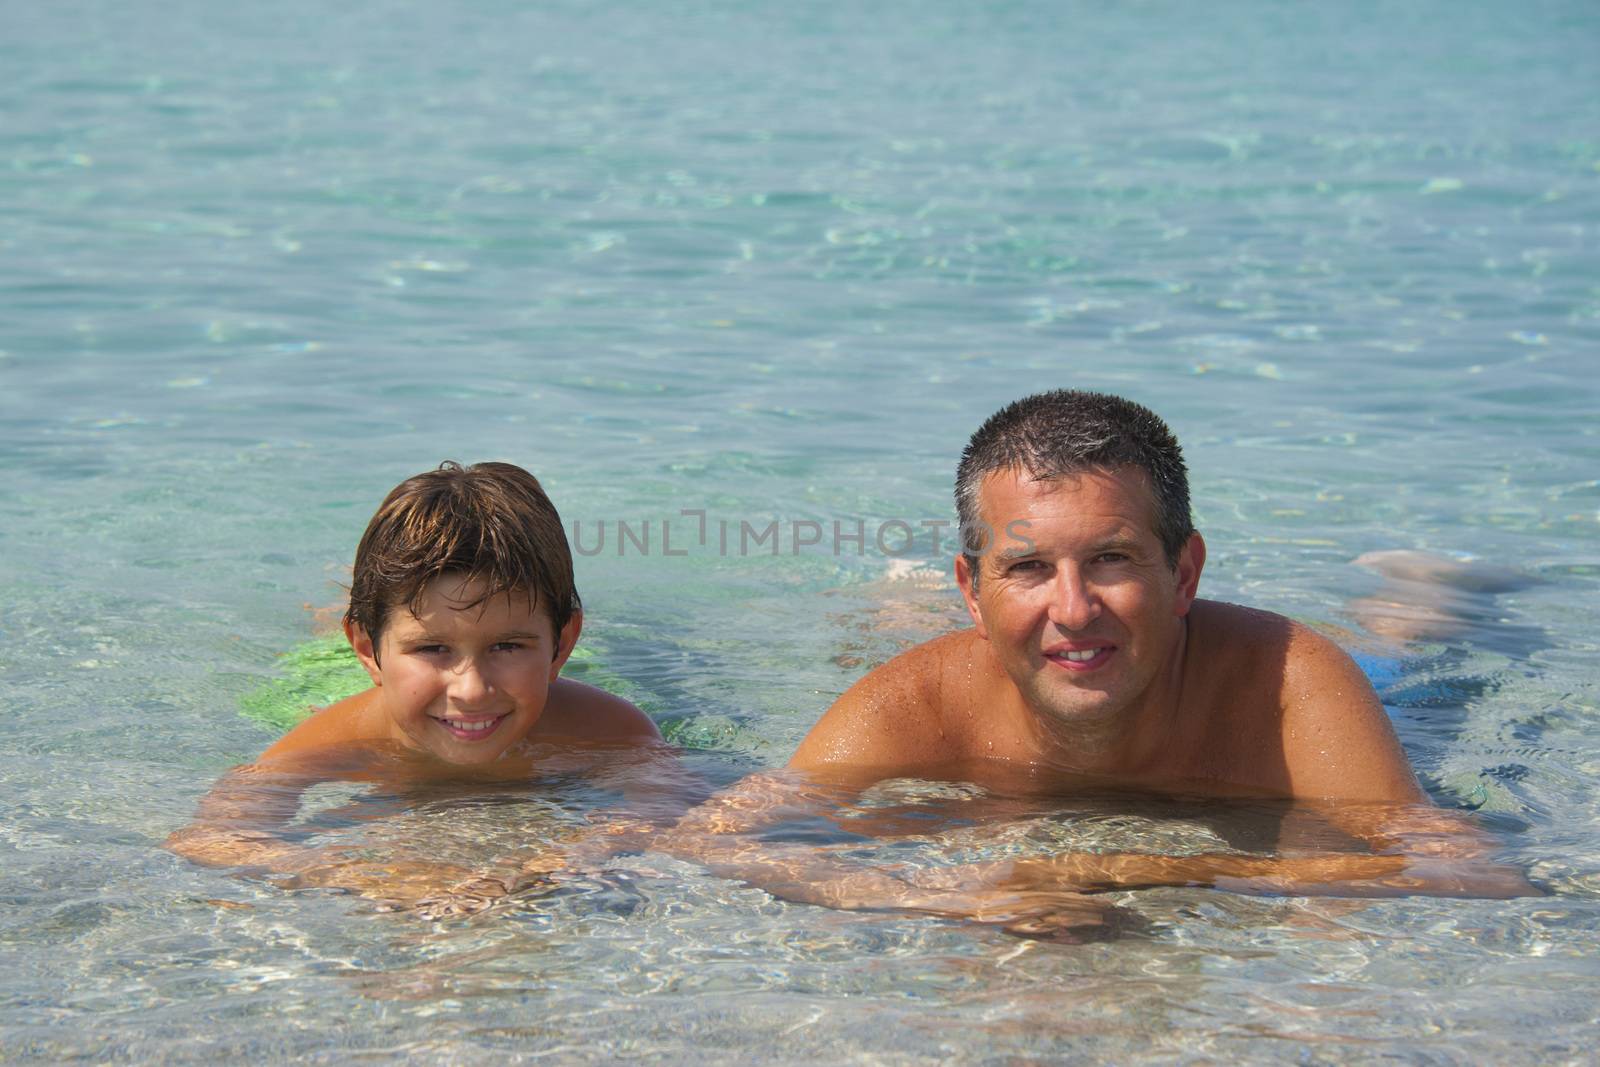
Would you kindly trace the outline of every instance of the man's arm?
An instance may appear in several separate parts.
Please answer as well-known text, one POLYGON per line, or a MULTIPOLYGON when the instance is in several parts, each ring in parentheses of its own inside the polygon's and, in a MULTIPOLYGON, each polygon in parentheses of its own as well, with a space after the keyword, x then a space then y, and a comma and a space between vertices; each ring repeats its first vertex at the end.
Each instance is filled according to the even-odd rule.
POLYGON ((1375 896, 1415 894, 1496 898, 1539 894, 1517 869, 1495 862, 1499 843, 1463 813, 1437 809, 1420 788, 1387 713, 1368 679, 1348 654, 1326 637, 1297 623, 1280 620, 1285 625, 1277 719, 1286 792, 1297 801, 1296 820, 1334 828, 1368 847, 1373 855, 1364 857, 1316 849, 1298 855, 1290 838, 1266 867, 1220 868, 1218 887, 1246 891, 1375 896), (1401 861, 1396 869, 1378 874, 1361 870, 1374 856, 1401 861))
MULTIPOLYGON (((1324 806, 1334 824, 1376 850, 1366 854, 1317 850, 1268 856, 1067 853, 938 869, 870 868, 837 860, 823 847, 779 844, 762 838, 762 828, 790 819, 828 817, 823 809, 839 805, 795 777, 749 779, 687 817, 672 837, 671 850, 786 899, 843 908, 890 908, 1007 922, 1028 910, 1054 907, 1080 893, 1164 885, 1210 886, 1239 892, 1369 896, 1425 894, 1501 897, 1537 893, 1516 871, 1487 861, 1491 848, 1469 822, 1428 806, 1372 686, 1343 652, 1311 631, 1292 625, 1285 656, 1283 713, 1268 720, 1283 731, 1286 793, 1344 801, 1324 806), (1337 815, 1364 801, 1366 814, 1354 823, 1337 815)), ((871 672, 840 698, 801 743, 787 770, 818 776, 844 789, 948 764, 951 754, 940 746, 940 681, 945 650, 933 641, 871 672)))
MULTIPOLYGON (((1028 928, 1091 925, 1108 904, 1091 895, 1115 890, 1170 886, 1210 887, 1248 894, 1378 896, 1428 895, 1500 898, 1538 894, 1516 871, 1469 860, 1452 860, 1446 869, 1430 854, 1333 852, 1317 848, 1268 856, 1217 853, 1177 856, 1154 854, 1065 852, 949 866, 874 863, 849 854, 869 843, 849 836, 867 828, 854 801, 855 789, 789 773, 753 775, 709 800, 657 841, 658 848, 700 863, 717 876, 740 880, 784 900, 848 910, 895 910, 1028 928)), ((1370 806, 1366 817, 1393 827, 1420 818, 1416 807, 1370 806)), ((1454 831, 1448 822, 1421 821, 1438 837, 1454 831)))
MULTIPOLYGON (((826 846, 784 844, 763 840, 753 824, 777 811, 759 807, 796 784, 771 781, 742 783, 736 814, 714 801, 699 814, 710 820, 697 825, 693 815, 661 843, 668 851, 700 862, 717 875, 739 880, 785 900, 847 910, 895 910, 1008 925, 1057 914, 1068 914, 1076 924, 1093 906, 1084 895, 1165 886, 1204 887, 1252 895, 1382 897, 1421 895, 1499 899, 1542 894, 1512 868, 1462 859, 1442 860, 1423 855, 1326 852, 1270 856, 1212 853, 1177 856, 1139 853, 1063 853, 940 867, 901 865, 866 866, 841 860, 826 846)), ((775 807, 794 811, 794 791, 775 807)))
POLYGON ((806 735, 787 765, 790 771, 875 778, 890 777, 896 771, 946 763, 952 757, 939 724, 943 710, 940 704, 945 660, 959 634, 919 645, 869 672, 841 695, 806 735))
POLYGON ((1284 661, 1281 694, 1281 745, 1290 794, 1296 798, 1346 801, 1360 803, 1426 803, 1387 713, 1368 680, 1349 655, 1324 636, 1292 623, 1284 661))

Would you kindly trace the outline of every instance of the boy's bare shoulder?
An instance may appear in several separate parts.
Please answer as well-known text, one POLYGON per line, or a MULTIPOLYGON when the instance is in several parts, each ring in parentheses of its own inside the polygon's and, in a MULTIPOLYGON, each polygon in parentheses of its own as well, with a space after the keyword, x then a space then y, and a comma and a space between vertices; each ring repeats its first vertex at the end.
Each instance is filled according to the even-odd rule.
POLYGON ((266 750, 257 760, 257 764, 300 760, 315 751, 388 738, 386 724, 374 705, 377 693, 377 688, 370 688, 362 692, 315 711, 266 750))
POLYGON ((629 701, 589 685, 559 677, 551 686, 546 708, 529 736, 538 740, 553 740, 565 738, 607 742, 660 742, 662 737, 654 722, 640 709, 629 701))

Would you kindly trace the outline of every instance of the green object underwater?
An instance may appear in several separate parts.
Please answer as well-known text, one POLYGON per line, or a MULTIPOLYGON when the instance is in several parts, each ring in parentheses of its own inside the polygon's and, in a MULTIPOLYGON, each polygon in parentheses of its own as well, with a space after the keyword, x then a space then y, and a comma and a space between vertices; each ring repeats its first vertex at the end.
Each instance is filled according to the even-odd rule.
MULTIPOLYGON (((285 732, 305 719, 312 711, 369 688, 371 681, 342 634, 314 638, 282 654, 278 664, 279 675, 240 697, 240 709, 244 716, 285 732)), ((563 670, 563 676, 601 688, 647 707, 649 703, 640 699, 638 687, 603 667, 598 653, 581 645, 574 650, 563 670)))

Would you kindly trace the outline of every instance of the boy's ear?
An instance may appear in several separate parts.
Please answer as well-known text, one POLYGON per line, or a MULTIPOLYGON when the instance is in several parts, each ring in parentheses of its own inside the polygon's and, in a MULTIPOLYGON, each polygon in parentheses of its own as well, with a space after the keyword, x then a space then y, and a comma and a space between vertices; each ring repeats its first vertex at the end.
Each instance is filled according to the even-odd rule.
POLYGON ((382 672, 377 659, 374 643, 363 627, 346 619, 343 623, 343 629, 351 647, 367 672, 374 686, 382 686, 382 672))
POLYGON ((562 667, 570 656, 576 644, 582 629, 582 610, 575 610, 557 637, 557 648, 551 664, 550 677, 551 682, 555 681, 562 667))

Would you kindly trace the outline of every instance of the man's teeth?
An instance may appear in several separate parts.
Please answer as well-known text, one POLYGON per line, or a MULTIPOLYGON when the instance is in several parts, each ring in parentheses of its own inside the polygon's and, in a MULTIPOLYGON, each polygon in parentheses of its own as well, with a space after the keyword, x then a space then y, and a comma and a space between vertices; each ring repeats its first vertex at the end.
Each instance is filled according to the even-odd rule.
POLYGON ((1061 653, 1060 657, 1073 662, 1085 662, 1097 656, 1102 649, 1088 649, 1086 650, 1074 650, 1061 653))

